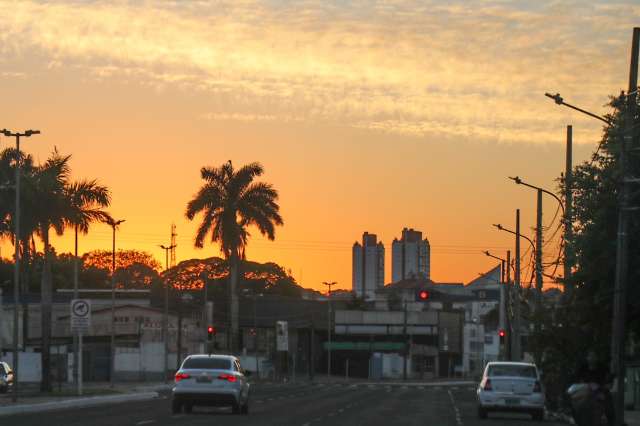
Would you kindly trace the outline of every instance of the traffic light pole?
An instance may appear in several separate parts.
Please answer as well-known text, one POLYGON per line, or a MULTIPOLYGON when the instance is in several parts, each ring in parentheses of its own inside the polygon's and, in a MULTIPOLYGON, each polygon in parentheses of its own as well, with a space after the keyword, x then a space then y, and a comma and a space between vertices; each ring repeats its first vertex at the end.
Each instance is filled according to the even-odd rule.
POLYGON ((405 299, 403 310, 404 310, 403 341, 404 348, 403 365, 403 380, 406 381, 407 379, 407 358, 408 354, 407 335, 407 302, 405 299))

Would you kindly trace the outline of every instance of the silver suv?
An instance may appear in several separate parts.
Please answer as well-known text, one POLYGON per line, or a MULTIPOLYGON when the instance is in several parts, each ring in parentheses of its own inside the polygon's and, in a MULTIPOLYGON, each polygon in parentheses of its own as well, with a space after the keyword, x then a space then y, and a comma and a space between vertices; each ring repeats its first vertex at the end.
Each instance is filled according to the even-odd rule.
POLYGON ((5 393, 13 387, 14 374, 11 368, 8 363, 4 362, 0 362, 0 393, 5 393))
POLYGON ((184 406, 185 412, 190 413, 194 406, 231 406, 234 414, 248 414, 249 408, 249 394, 250 386, 247 380, 246 373, 242 368, 238 359, 234 356, 222 355, 190 355, 183 362, 175 377, 175 385, 172 392, 172 413, 179 413, 184 406))

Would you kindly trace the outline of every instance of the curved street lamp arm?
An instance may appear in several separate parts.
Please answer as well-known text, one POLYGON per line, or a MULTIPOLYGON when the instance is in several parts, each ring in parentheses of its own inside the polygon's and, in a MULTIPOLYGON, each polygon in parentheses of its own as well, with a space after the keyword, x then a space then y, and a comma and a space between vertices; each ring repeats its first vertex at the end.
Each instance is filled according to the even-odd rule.
MULTIPOLYGON (((493 226, 497 228, 499 230, 504 231, 510 233, 514 235, 518 235, 513 231, 503 227, 502 225, 498 224, 494 224, 493 226)), ((535 251, 535 245, 533 241, 529 238, 521 233, 520 232, 520 237, 526 239, 531 245, 534 251, 535 251)))
POLYGON ((554 100, 557 105, 563 105, 582 113, 596 119, 600 120, 609 125, 613 125, 611 121, 603 117, 580 108, 570 104, 566 103, 558 92, 554 95, 549 93, 545 93, 545 97, 546 96, 554 100))
POLYGON ((543 188, 532 185, 525 182, 518 176, 514 177, 510 177, 508 178, 512 180, 517 184, 526 186, 536 190, 539 190, 555 198, 556 200, 559 204, 561 208, 563 213, 563 218, 565 215, 565 208, 563 203, 561 199, 555 194, 543 188))

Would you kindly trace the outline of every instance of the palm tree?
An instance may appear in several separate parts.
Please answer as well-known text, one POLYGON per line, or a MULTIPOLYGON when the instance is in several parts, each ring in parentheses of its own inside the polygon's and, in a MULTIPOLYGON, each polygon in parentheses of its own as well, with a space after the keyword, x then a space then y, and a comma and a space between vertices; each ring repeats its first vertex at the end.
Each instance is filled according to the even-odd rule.
MULTIPOLYGON (((36 231, 37 226, 33 212, 37 210, 34 194, 34 174, 36 169, 31 155, 20 152, 22 186, 20 195, 22 204, 20 234, 17 240, 19 254, 21 261, 20 281, 22 294, 27 294, 29 290, 31 264, 31 253, 36 251, 32 248, 33 235, 36 231)), ((10 239, 12 243, 16 244, 14 232, 15 210, 15 168, 17 156, 17 151, 11 147, 0 152, 0 239, 10 239)), ((24 342, 28 339, 29 321, 29 313, 27 299, 22 297, 22 329, 24 342)))
POLYGON ((191 221, 201 212, 203 217, 195 237, 195 246, 199 248, 203 247, 206 236, 210 233, 212 242, 219 243, 222 251, 229 264, 230 288, 231 350, 238 351, 239 332, 237 286, 239 263, 247 257, 244 257, 249 235, 247 228, 252 225, 256 226, 262 235, 266 235, 271 240, 275 240, 275 225, 282 225, 283 221, 279 213, 278 194, 271 184, 260 182, 253 182, 255 178, 262 175, 264 171, 262 165, 256 162, 248 164, 237 170, 233 168, 232 161, 228 162, 219 167, 202 167, 201 176, 205 183, 187 206, 186 217, 191 221))
POLYGON ((71 156, 62 156, 55 150, 45 163, 37 167, 33 176, 35 192, 34 199, 39 207, 34 213, 37 225, 37 233, 44 245, 44 261, 41 285, 41 314, 42 350, 41 354, 42 364, 42 375, 41 390, 47 392, 51 391, 51 383, 50 370, 51 366, 50 353, 51 327, 52 313, 51 309, 52 301, 52 287, 51 260, 52 252, 49 237, 49 233, 52 228, 60 236, 64 231, 72 212, 70 201, 67 196, 66 188, 68 183, 70 169, 68 163, 71 156))
POLYGON ((77 291, 78 285, 78 236, 79 232, 86 235, 92 222, 101 222, 106 223, 112 220, 111 216, 101 208, 109 207, 111 199, 110 193, 107 187, 99 185, 96 180, 81 180, 70 184, 65 187, 65 195, 71 207, 69 214, 65 219, 68 226, 73 227, 75 236, 74 287, 77 291))
MULTIPOLYGON (((109 214, 100 208, 109 207, 111 199, 109 191, 107 187, 101 186, 94 180, 82 180, 70 184, 65 187, 65 194, 71 208, 70 213, 65 219, 69 226, 73 227, 74 231, 74 259, 73 272, 74 298, 78 298, 78 275, 79 271, 78 242, 78 236, 79 232, 87 235, 91 223, 96 222, 108 222, 113 220, 109 214)), ((78 355, 78 340, 74 333, 74 362, 73 371, 74 383, 78 378, 78 369, 82 367, 77 363, 78 355)))

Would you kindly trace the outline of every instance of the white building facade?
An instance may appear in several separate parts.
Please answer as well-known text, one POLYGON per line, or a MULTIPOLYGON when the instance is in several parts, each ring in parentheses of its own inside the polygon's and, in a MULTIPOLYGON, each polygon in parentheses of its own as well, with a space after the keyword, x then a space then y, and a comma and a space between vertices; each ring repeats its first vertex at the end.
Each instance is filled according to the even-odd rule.
POLYGON ((352 289, 356 296, 368 300, 374 300, 376 290, 384 287, 384 266, 385 250, 382 242, 377 242, 377 235, 364 232, 361 244, 357 242, 353 244, 352 253, 352 289))
POLYGON ((404 279, 417 278, 421 278, 430 279, 430 244, 427 238, 422 239, 422 232, 412 229, 404 228, 400 240, 394 239, 392 246, 392 281, 397 282, 404 279))

